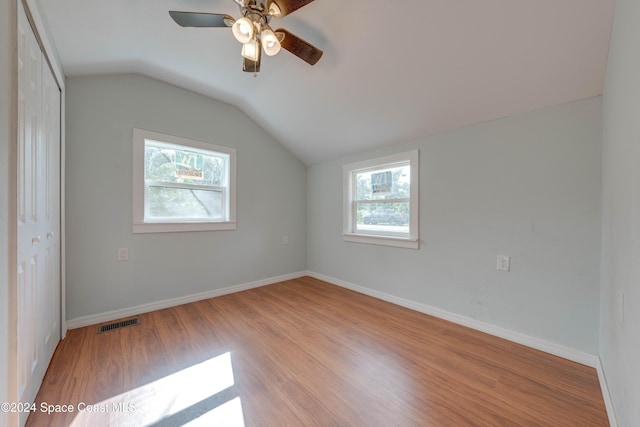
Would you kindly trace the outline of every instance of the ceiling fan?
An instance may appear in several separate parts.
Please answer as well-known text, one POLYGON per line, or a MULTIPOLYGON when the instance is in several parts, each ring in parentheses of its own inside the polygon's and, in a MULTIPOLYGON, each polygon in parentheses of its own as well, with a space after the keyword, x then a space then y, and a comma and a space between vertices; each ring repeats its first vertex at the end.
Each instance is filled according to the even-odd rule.
POLYGON ((261 55, 262 49, 268 57, 275 55, 283 48, 311 65, 316 65, 324 52, 281 27, 274 31, 269 24, 272 18, 281 18, 312 2, 314 0, 233 0, 239 6, 242 17, 237 19, 225 14, 175 11, 169 11, 170 15, 177 24, 183 27, 231 27, 234 36, 242 44, 243 72, 253 72, 255 76, 260 70, 261 55))

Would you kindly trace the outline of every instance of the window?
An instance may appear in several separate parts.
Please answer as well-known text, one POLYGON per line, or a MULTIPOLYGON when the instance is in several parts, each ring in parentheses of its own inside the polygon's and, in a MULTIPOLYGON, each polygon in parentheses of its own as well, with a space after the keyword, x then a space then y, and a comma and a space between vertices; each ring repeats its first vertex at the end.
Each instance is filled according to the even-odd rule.
POLYGON ((235 229, 235 173, 236 153, 234 149, 138 129, 134 129, 133 136, 133 197, 134 214, 133 227, 135 233, 220 230, 235 229))
POLYGON ((354 242, 376 244, 417 249, 419 245, 418 228, 418 196, 419 192, 418 183, 419 160, 418 149, 410 152, 397 154, 350 164, 344 165, 344 240, 354 242))

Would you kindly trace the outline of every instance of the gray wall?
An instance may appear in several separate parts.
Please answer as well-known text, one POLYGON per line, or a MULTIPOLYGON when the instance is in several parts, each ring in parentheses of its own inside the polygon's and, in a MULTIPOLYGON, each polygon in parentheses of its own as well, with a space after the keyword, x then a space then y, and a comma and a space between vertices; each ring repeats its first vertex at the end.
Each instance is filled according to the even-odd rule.
POLYGON ((592 354, 597 354, 599 309, 601 97, 589 99, 461 129, 376 151, 313 166, 308 171, 308 268, 312 271, 392 295, 435 307, 592 354), (422 242, 419 250, 403 249, 344 242, 342 238, 342 164, 414 148, 420 148, 420 233, 422 242), (496 271, 496 255, 511 255, 511 273, 496 271))
POLYGON ((603 168, 602 251, 600 355, 620 426, 636 426, 640 424, 640 156, 640 58, 638 54, 638 41, 640 37, 640 3, 636 0, 617 0, 603 101, 603 168), (620 322, 619 294, 624 293, 624 323, 620 322))
POLYGON ((305 270, 306 264, 306 167, 238 110, 226 104, 138 75, 69 78, 67 82, 66 140, 67 320, 228 287, 305 270), (237 149, 237 231, 186 233, 132 234, 132 131, 134 127, 208 142, 237 149), (119 247, 128 247, 130 261, 116 263, 116 252, 119 247), (288 247, 281 244, 285 234, 289 239, 288 247))
MULTIPOLYGON (((15 193, 14 166, 10 148, 15 142, 15 113, 16 100, 14 96, 17 82, 14 80, 17 68, 16 59, 16 28, 17 18, 15 1, 1 1, 0 6, 0 403, 9 401, 9 389, 8 378, 15 373, 10 371, 8 362, 10 351, 15 352, 17 348, 9 340, 9 283, 11 279, 12 263, 14 259, 9 255, 14 251, 9 238, 9 233, 15 233, 16 224, 14 215, 8 214, 16 207, 10 200, 10 195, 15 193)), ((8 414, 0 412, 0 425, 8 425, 8 414)))

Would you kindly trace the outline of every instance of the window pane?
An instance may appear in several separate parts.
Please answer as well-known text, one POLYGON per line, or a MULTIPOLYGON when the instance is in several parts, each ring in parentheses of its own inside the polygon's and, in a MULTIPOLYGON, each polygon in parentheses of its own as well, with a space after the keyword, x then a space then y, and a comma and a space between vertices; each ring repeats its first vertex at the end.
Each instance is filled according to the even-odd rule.
POLYGON ((357 172, 355 175, 356 195, 355 200, 378 200, 404 198, 410 198, 410 165, 406 165, 363 172, 357 172))
POLYGON ((199 190, 178 188, 157 186, 149 186, 149 214, 151 218, 146 219, 158 219, 162 218, 173 219, 181 219, 224 220, 223 213, 223 199, 221 191, 207 190, 199 190))
POLYGON ((217 155, 192 149, 149 140, 145 140, 145 179, 149 180, 203 185, 222 186, 226 184, 226 172, 225 163, 228 157, 223 154, 217 155))
POLYGON ((409 234, 409 202, 391 203, 356 203, 356 231, 405 233, 409 234))
POLYGON ((419 150, 413 150, 408 152, 392 154, 381 157, 368 159, 343 165, 344 198, 343 239, 349 242, 382 245, 411 249, 419 249, 419 186, 420 180, 418 176, 419 166, 419 150))

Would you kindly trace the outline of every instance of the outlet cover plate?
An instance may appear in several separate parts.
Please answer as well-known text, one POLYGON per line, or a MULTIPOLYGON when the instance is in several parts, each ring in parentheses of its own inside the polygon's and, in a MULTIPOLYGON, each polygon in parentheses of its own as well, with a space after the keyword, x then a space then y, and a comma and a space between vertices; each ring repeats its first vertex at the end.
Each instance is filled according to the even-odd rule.
POLYGON ((510 256, 498 255, 497 258, 497 264, 496 269, 500 271, 504 271, 509 272, 510 270, 510 256))
POLYGON ((128 261, 129 257, 129 255, 128 248, 119 248, 117 252, 117 261, 120 262, 128 261))

